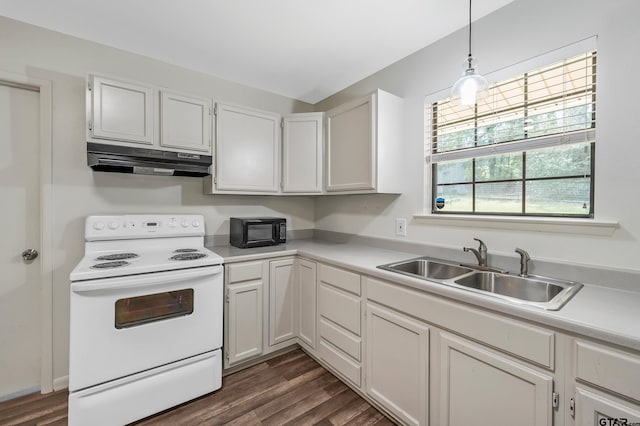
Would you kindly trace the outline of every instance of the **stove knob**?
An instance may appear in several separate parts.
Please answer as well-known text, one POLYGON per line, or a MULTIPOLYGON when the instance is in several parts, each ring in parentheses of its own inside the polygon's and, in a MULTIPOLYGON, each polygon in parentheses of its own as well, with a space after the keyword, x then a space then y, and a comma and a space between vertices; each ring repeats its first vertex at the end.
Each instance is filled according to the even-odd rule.
POLYGON ((185 228, 189 226, 189 224, 188 220, 184 219, 183 219, 181 223, 181 226, 185 228))
POLYGON ((118 228, 119 224, 117 221, 113 221, 108 224, 110 225, 108 225, 111 230, 116 230, 118 228))
POLYGON ((200 222, 197 220, 193 220, 192 225, 193 227, 198 228, 200 226, 200 222))
POLYGON ((95 222, 93 225, 93 229, 98 230, 98 231, 104 229, 104 223, 99 221, 100 222, 95 222))

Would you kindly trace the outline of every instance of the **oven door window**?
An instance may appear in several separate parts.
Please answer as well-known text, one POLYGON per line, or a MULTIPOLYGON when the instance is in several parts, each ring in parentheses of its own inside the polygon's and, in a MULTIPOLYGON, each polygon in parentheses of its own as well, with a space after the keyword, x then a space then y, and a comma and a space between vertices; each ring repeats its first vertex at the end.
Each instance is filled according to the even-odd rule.
POLYGON ((179 290, 117 300, 115 304, 115 327, 118 329, 126 328, 163 320, 193 314, 194 293, 193 289, 179 290))

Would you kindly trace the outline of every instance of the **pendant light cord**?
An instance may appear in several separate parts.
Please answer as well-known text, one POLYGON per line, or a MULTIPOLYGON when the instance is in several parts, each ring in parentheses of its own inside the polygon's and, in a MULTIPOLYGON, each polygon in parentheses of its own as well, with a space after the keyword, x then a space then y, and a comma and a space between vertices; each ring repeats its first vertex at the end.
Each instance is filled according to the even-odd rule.
POLYGON ((472 33, 471 35, 472 29, 472 21, 471 8, 472 0, 469 0, 469 45, 468 64, 468 68, 472 68, 472 58, 471 47, 472 33))

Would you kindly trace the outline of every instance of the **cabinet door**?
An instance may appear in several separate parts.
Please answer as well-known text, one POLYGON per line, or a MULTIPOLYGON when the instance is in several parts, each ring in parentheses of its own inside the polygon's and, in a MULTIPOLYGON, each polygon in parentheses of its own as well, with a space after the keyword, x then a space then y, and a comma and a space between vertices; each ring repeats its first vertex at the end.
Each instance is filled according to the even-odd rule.
POLYGON ((210 154, 211 150, 211 101, 207 99, 194 97, 163 90, 160 97, 161 107, 161 134, 160 145, 168 148, 179 149, 183 151, 187 150, 210 154))
POLYGON ((620 401, 612 397, 606 398, 596 394, 580 388, 576 388, 575 402, 576 414, 576 425, 603 425, 608 426, 632 424, 633 423, 640 423, 640 406, 620 401))
POLYGON ((283 142, 282 191, 290 193, 322 193, 323 137, 323 114, 319 113, 294 114, 283 119, 283 142))
POLYGON ((298 317, 298 335, 301 341, 314 349, 316 344, 316 298, 316 279, 317 275, 316 270, 316 263, 305 260, 299 260, 298 265, 297 286, 297 304, 299 312, 298 317))
POLYGON ((296 337, 295 328, 296 323, 295 312, 294 258, 270 262, 270 277, 269 286, 270 290, 269 305, 269 345, 272 346, 296 337))
POLYGON ((216 190, 227 191, 254 192, 277 192, 279 184, 280 128, 280 115, 221 104, 217 104, 216 111, 216 159, 215 184, 216 190))
POLYGON ((262 306, 263 302, 262 295, 263 281, 250 281, 245 283, 228 285, 228 335, 229 347, 227 351, 228 361, 230 365, 252 357, 262 353, 262 306))
POLYGON ((375 94, 364 98, 335 108, 327 112, 327 191, 374 190, 375 186, 375 94))
POLYGON ((124 141, 152 145, 154 120, 153 109, 153 87, 95 76, 89 76, 89 82, 91 89, 90 136, 94 138, 124 141))
POLYGON ((367 320, 366 353, 366 393, 408 425, 427 425, 429 349, 429 328, 424 324, 384 308, 368 303, 366 316, 367 320))
POLYGON ((440 426, 464 426, 472 424, 476 426, 547 426, 552 424, 552 406, 553 378, 491 351, 478 344, 444 333, 440 333, 440 426))

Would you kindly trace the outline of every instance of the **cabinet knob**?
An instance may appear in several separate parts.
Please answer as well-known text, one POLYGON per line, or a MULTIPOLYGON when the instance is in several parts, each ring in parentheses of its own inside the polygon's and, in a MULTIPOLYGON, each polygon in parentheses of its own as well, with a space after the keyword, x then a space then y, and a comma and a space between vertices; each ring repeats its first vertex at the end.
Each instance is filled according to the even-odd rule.
POLYGON ((39 255, 38 251, 35 249, 25 249, 21 254, 23 260, 28 262, 31 261, 35 260, 39 255))

